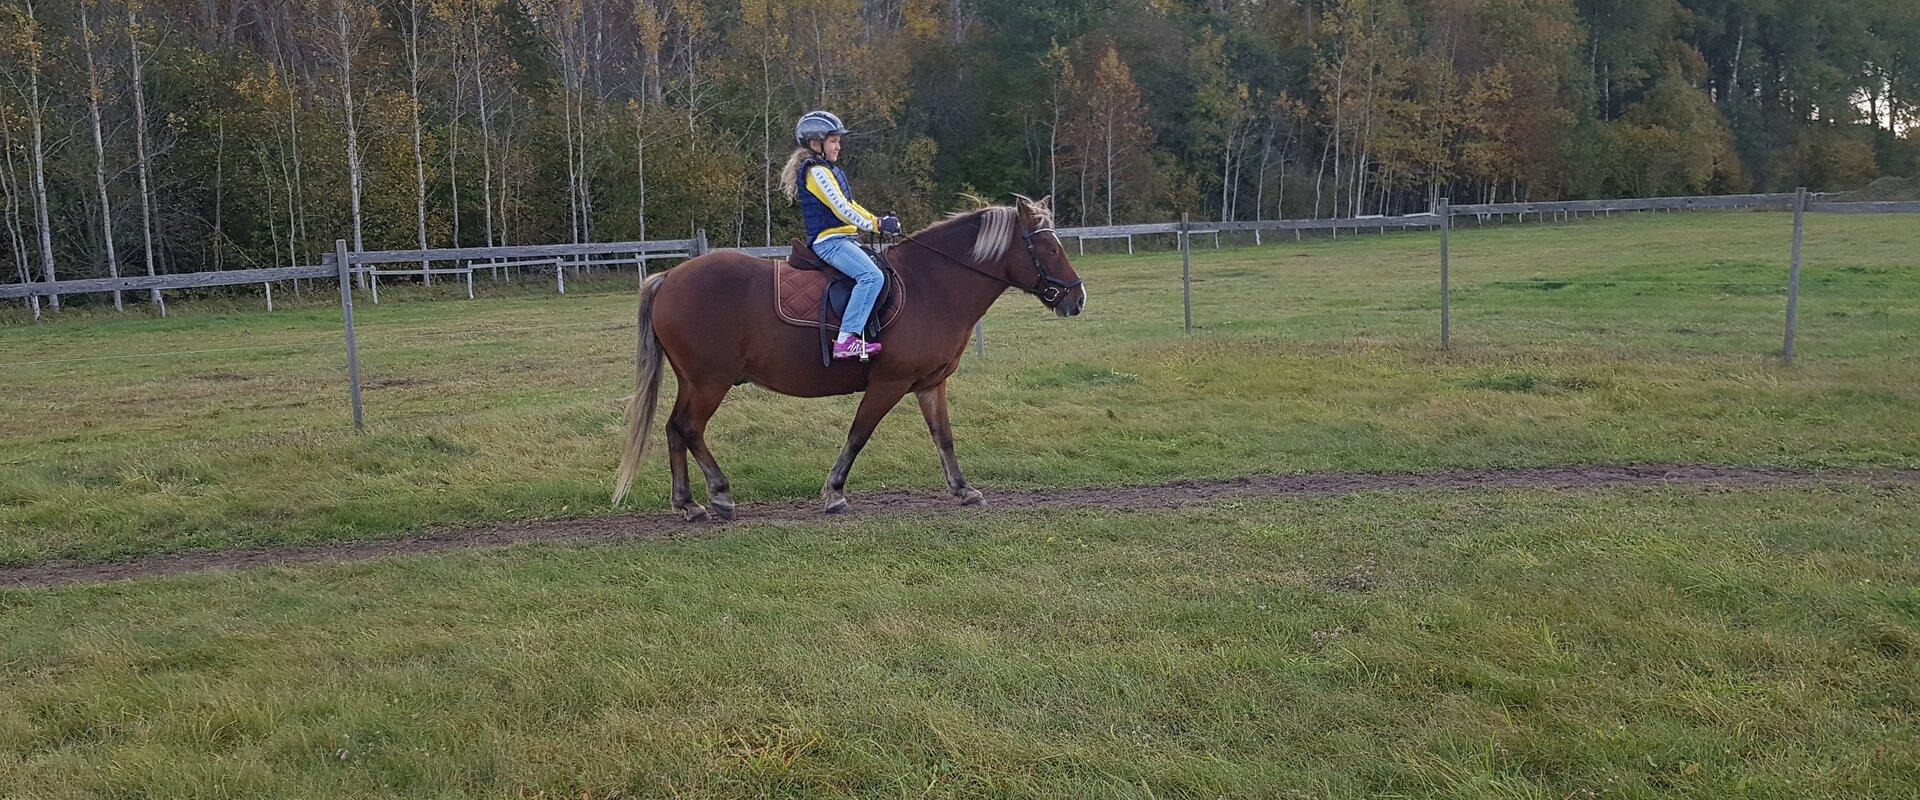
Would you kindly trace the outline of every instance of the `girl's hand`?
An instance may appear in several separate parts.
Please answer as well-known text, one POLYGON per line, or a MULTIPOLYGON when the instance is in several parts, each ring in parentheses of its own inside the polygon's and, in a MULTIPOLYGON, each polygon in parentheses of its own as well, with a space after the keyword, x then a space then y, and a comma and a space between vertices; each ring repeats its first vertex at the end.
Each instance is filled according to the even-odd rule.
POLYGON ((894 215, 890 213, 880 218, 879 223, 879 230, 884 234, 892 236, 897 236, 901 234, 901 227, 899 219, 894 215))

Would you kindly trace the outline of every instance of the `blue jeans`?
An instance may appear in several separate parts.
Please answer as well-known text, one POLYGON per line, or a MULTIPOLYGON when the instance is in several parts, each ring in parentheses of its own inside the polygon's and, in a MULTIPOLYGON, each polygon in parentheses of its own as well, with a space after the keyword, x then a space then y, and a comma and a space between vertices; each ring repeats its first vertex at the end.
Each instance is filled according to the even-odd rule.
POLYGON ((840 331, 856 335, 862 335, 884 282, 884 274, 858 245, 857 236, 835 236, 813 244, 814 252, 837 270, 856 281, 840 325, 840 331))

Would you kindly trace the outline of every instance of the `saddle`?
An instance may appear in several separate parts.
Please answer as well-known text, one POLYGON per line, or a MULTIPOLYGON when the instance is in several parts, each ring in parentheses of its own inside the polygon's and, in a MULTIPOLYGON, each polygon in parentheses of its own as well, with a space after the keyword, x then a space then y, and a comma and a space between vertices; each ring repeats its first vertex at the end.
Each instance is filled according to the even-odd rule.
MULTIPOLYGON (((820 259, 802 240, 795 239, 789 260, 773 260, 774 301, 776 314, 782 321, 792 325, 821 329, 823 362, 830 365, 831 333, 836 333, 856 282, 820 259)), ((885 281, 862 337, 873 340, 896 320, 904 303, 904 286, 897 271, 892 268, 884 256, 876 256, 875 260, 885 276, 885 281)))

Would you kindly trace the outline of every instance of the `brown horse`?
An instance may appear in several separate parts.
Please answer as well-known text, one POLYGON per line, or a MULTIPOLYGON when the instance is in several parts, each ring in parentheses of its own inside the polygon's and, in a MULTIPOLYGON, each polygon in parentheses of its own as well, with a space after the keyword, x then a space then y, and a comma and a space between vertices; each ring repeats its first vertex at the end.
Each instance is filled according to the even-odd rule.
POLYGON ((636 393, 613 502, 623 499, 646 449, 659 394, 663 354, 677 376, 678 394, 666 425, 674 507, 690 522, 706 518, 707 510, 694 501, 688 483, 686 455, 690 449, 703 470, 713 512, 730 519, 734 509, 729 482, 704 440, 705 426, 733 385, 748 382, 791 396, 820 397, 865 392, 843 449, 822 488, 826 511, 833 514, 847 508, 843 491, 851 466, 879 422, 909 391, 915 394, 941 456, 949 490, 966 505, 980 505, 984 498, 962 478, 948 421, 946 380, 956 369, 974 325, 1009 286, 1030 292, 1061 318, 1083 310, 1087 295, 1052 229, 1050 198, 1035 202, 1021 197, 1014 206, 993 206, 959 214, 906 237, 888 253, 906 288, 905 308, 884 336, 885 350, 868 363, 842 361, 825 368, 820 364, 818 331, 781 323, 774 312, 772 263, 737 252, 720 251, 702 255, 645 280, 640 290, 636 393))

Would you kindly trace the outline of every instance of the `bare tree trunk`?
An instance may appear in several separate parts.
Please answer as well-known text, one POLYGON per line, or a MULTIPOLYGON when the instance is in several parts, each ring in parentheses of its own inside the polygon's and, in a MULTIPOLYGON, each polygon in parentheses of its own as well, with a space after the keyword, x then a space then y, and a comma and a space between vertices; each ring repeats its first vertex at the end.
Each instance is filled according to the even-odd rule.
POLYGON ((1322 143, 1322 156, 1319 162, 1314 185, 1314 205, 1312 218, 1320 219, 1323 199, 1323 187, 1329 156, 1335 147, 1330 140, 1322 143))
POLYGON ((1275 219, 1286 219, 1284 201, 1287 188, 1287 179, 1296 140, 1297 127, 1290 122, 1288 134, 1281 148, 1279 174, 1276 180, 1276 192, 1275 219))
POLYGON ((224 269, 224 234, 223 230, 224 214, 224 118, 217 125, 215 196, 212 245, 213 251, 213 264, 216 271, 224 269))
POLYGON ((1368 144, 1367 139, 1370 135, 1373 116, 1376 81, 1374 74, 1373 63, 1370 55, 1362 122, 1356 133, 1354 147, 1356 158, 1349 201, 1352 211, 1352 216, 1359 216, 1364 207, 1366 162, 1368 157, 1368 144))
POLYGON ((1222 181, 1219 204, 1217 210, 1216 219, 1223 222, 1229 221, 1228 197, 1231 178, 1235 139, 1237 132, 1237 122, 1228 128, 1222 156, 1222 181))
MULTIPOLYGON (((287 114, 291 154, 292 180, 289 193, 290 225, 297 223, 297 233, 289 233, 290 248, 296 253, 306 252, 310 241, 306 226, 307 216, 304 204, 305 194, 304 190, 303 161, 299 140, 298 107, 299 95, 289 64, 282 71, 283 86, 287 99, 287 114)), ((296 255, 292 263, 299 263, 296 255)), ((299 284, 296 280, 296 292, 299 284)))
POLYGON ((1087 158, 1083 148, 1078 157, 1079 197, 1079 224, 1084 227, 1087 223, 1087 158))
MULTIPOLYGON (((291 159, 286 141, 276 136, 277 143, 281 144, 281 152, 278 160, 282 180, 286 189, 286 207, 288 235, 286 239, 286 252, 288 266, 299 266, 299 246, 297 241, 298 219, 294 197, 297 187, 290 163, 291 159)), ((300 290, 300 279, 295 279, 292 284, 297 297, 300 290)))
POLYGON ((641 118, 636 115, 636 163, 638 196, 639 240, 645 241, 647 237, 646 210, 647 189, 644 152, 645 138, 641 129, 641 118))
POLYGON ((695 47, 692 38, 692 33, 690 26, 686 33, 688 40, 684 48, 686 55, 687 93, 687 100, 686 105, 689 136, 696 135, 696 118, 698 103, 698 93, 699 79, 695 59, 695 47))
MULTIPOLYGON (((409 25, 407 50, 409 77, 409 107, 412 130, 412 145, 416 171, 416 222, 417 242, 418 248, 425 251, 428 247, 426 228, 426 186, 422 140, 422 125, 420 116, 419 69, 418 44, 420 21, 418 0, 410 0, 408 5, 409 25)), ((428 262, 423 259, 420 263, 423 286, 431 286, 432 278, 428 262)))
POLYGON ((763 156, 764 246, 772 246, 771 229, 773 185, 773 152, 771 146, 771 96, 772 90, 770 64, 769 44, 763 40, 761 50, 761 61, 763 76, 763 139, 762 152, 763 156))
POLYGON ((452 21, 451 36, 448 37, 451 62, 449 73, 453 94, 447 129, 448 155, 448 175, 450 194, 451 247, 461 247, 459 178, 460 126, 463 115, 463 94, 464 82, 461 71, 461 39, 458 18, 452 21))
POLYGON ((581 225, 582 242, 591 242, 594 238, 593 212, 589 148, 588 99, 586 91, 588 72, 583 62, 577 84, 579 88, 578 101, 575 106, 578 117, 578 155, 580 167, 581 225))
POLYGON ((572 6, 570 4, 556 11, 551 32, 559 59, 563 107, 563 131, 567 153, 567 165, 571 240, 575 243, 582 241, 582 219, 579 165, 576 138, 577 132, 573 109, 577 90, 575 82, 577 56, 574 48, 572 6))
MULTIPOLYGON (((22 205, 20 201, 21 190, 18 169, 13 156, 13 140, 10 118, 0 115, 0 151, 4 151, 4 162, 0 162, 0 195, 5 201, 0 210, 3 214, 11 252, 15 262, 19 281, 23 284, 32 283, 28 252, 21 219, 22 205)), ((43 318, 38 295, 28 294, 27 302, 37 323, 43 318)))
MULTIPOLYGON (((1335 90, 1333 95, 1334 111, 1334 120, 1329 140, 1334 173, 1333 178, 1334 189, 1330 204, 1333 216, 1337 218, 1339 211, 1339 196, 1341 183, 1341 138, 1344 104, 1344 72, 1346 64, 1344 45, 1340 63, 1336 72, 1335 90)), ((1319 215, 1320 189, 1317 181, 1316 186, 1316 219, 1319 215)), ((1325 164, 1323 160, 1322 169, 1324 174, 1325 164)))
POLYGON ((1351 216, 1360 216, 1365 209, 1365 200, 1366 186, 1365 175, 1369 164, 1370 154, 1366 149, 1359 149, 1355 162, 1353 190, 1349 197, 1351 216))
POLYGON ((481 150, 483 165, 483 199, 487 246, 495 246, 497 241, 493 197, 493 178, 491 115, 486 89, 484 66, 486 61, 481 35, 479 11, 477 5, 472 7, 472 62, 481 131, 481 150))
POLYGON ((1110 226, 1114 224, 1114 175, 1113 171, 1114 161, 1114 115, 1113 100, 1110 96, 1107 100, 1107 105, 1104 122, 1105 154, 1105 169, 1106 177, 1105 186, 1106 224, 1110 226))
POLYGON ((582 217, 580 205, 580 182, 577 158, 578 150, 575 145, 576 130, 572 105, 574 101, 570 77, 563 77, 563 110, 565 143, 567 151, 567 162, 571 241, 576 244, 581 241, 582 231, 582 217))
MULTIPOLYGON (((127 29, 130 46, 130 59, 135 121, 137 167, 142 217, 143 253, 148 276, 156 275, 152 215, 152 197, 150 187, 150 167, 146 144, 147 139, 146 116, 144 101, 143 68, 139 37, 140 29, 138 18, 139 0, 127 0, 127 29)), ((161 290, 151 289, 150 302, 164 317, 166 312, 161 290)))
POLYGON ((499 189, 496 196, 499 204, 497 246, 504 246, 508 244, 511 230, 509 217, 510 185, 513 176, 512 161, 513 126, 509 125, 502 137, 500 155, 499 189))
MULTIPOLYGON (((45 176, 45 152, 43 134, 43 120, 45 109, 38 93, 42 53, 36 11, 32 0, 25 0, 22 6, 24 14, 23 31, 9 32, 24 52, 24 57, 18 63, 24 66, 24 74, 14 73, 9 75, 15 89, 23 94, 26 100, 25 119, 31 134, 31 158, 27 160, 33 170, 31 193, 34 200, 40 254, 45 281, 52 282, 56 279, 50 228, 45 176)), ((7 164, 12 176, 16 217, 13 221, 24 237, 24 223, 19 218, 18 198, 20 175, 18 168, 12 161, 12 130, 9 124, 4 129, 7 152, 7 164)), ((37 322, 41 319, 39 295, 31 295, 29 300, 37 322)), ((50 305, 55 310, 59 310, 59 296, 49 295, 50 305)), ((22 282, 30 282, 32 278, 26 277, 22 282)))
MULTIPOLYGON (((272 214, 263 214, 269 230, 274 263, 278 267, 278 261, 280 240, 277 225, 272 214)), ((263 177, 270 175, 265 144, 260 144, 256 149, 256 153, 263 177)), ((263 178, 262 185, 266 195, 264 207, 270 209, 274 207, 273 188, 273 181, 269 178, 263 178)), ((290 261, 288 266, 294 266, 290 261)))
MULTIPOLYGON (((39 50, 36 42, 29 60, 29 119, 32 131, 34 193, 43 275, 45 282, 56 282, 56 274, 46 175, 46 152, 44 140, 44 122, 45 108, 40 97, 39 87, 40 65, 39 50)), ((60 310, 60 294, 49 294, 49 308, 54 311, 60 310)), ((29 18, 33 18, 34 8, 29 0, 26 8, 29 18)))
POLYGON ((1057 144, 1061 113, 1057 101, 1053 104, 1052 117, 1052 123, 1049 127, 1048 152, 1049 188, 1047 197, 1055 197, 1058 193, 1058 148, 1057 144))
POLYGON ((1258 222, 1264 219, 1264 190, 1267 180, 1268 163, 1272 145, 1273 124, 1270 120, 1262 133, 1260 156, 1256 177, 1255 215, 1254 221, 1258 222))
MULTIPOLYGON (((95 146, 95 177, 101 208, 102 235, 109 277, 119 279, 119 272, 111 206, 105 167, 106 155, 102 133, 101 101, 103 94, 95 61, 87 0, 77 3, 81 28, 82 44, 88 82, 89 112, 92 138, 95 146)), ((124 310, 123 292, 116 288, 112 293, 116 310, 124 310)))
MULTIPOLYGON (((352 85, 353 57, 357 45, 350 31, 346 4, 342 1, 336 8, 338 64, 347 133, 347 154, 350 183, 350 204, 355 252, 364 251, 362 200, 363 177, 352 85)), ((360 280, 364 286, 366 279, 363 275, 360 280)))

